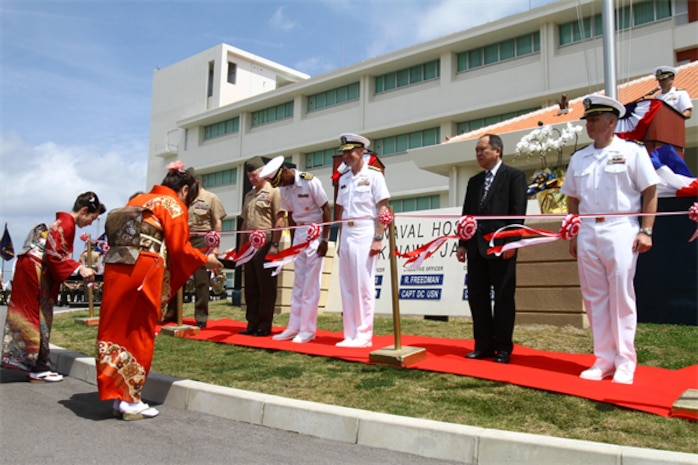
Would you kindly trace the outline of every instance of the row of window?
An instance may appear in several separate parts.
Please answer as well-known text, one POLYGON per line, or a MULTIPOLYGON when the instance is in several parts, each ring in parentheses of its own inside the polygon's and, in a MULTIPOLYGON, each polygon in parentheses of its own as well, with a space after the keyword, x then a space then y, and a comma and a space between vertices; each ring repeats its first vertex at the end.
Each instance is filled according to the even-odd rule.
POLYGON ((426 63, 403 69, 375 77, 375 93, 378 94, 395 89, 420 83, 426 81, 440 79, 440 60, 435 60, 426 63))
POLYGON ((393 206, 395 213, 414 211, 435 209, 440 208, 440 195, 430 195, 428 196, 423 196, 390 200, 389 205, 393 206))
POLYGON ((226 185, 236 184, 237 180, 237 168, 233 168, 210 173, 201 175, 201 183, 204 188, 208 188, 226 185))
POLYGON ((227 134, 239 132, 239 116, 234 118, 230 119, 209 125, 204 126, 204 140, 207 140, 222 136, 227 134))
POLYGON ((412 132, 384 138, 379 138, 374 141, 375 153, 380 156, 384 156, 404 152, 410 149, 440 144, 440 128, 431 128, 425 130, 412 132))
POLYGON ((324 92, 312 95, 307 98, 307 111, 310 112, 337 105, 347 102, 359 100, 359 83, 357 82, 349 85, 340 87, 324 92))
MULTIPOLYGON (((647 0, 633 4, 615 10, 615 26, 616 30, 622 30, 672 17, 672 5, 671 0, 647 0)), ((559 45, 565 45, 582 41, 588 39, 601 36, 603 32, 602 18, 601 13, 593 16, 584 18, 580 20, 559 25, 559 45)))
POLYGON ((533 54, 540 52, 540 32, 538 31, 521 36, 457 54, 457 71, 461 72, 506 60, 533 54))

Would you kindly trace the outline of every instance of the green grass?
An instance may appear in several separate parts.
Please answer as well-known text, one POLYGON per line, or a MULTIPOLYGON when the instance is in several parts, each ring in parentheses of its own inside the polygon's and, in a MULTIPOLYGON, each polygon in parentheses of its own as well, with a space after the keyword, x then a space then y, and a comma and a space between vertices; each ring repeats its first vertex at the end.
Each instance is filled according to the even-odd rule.
MULTIPOLYGON (((257 349, 168 337, 157 337, 152 371, 218 385, 299 399, 393 414, 498 429, 632 446, 694 453, 698 452, 698 423, 639 412, 576 397, 462 376, 357 363, 287 352, 257 349)), ((636 340, 639 361, 642 365, 675 369, 698 363, 698 326, 640 324, 636 340)), ((515 328, 514 342, 538 349, 563 352, 590 353, 593 347, 589 330, 541 325, 520 325, 515 328)), ((56 314, 51 342, 79 353, 94 355, 96 328, 75 324, 74 318, 88 316, 86 312, 56 314)), ((451 319, 447 323, 406 316, 401 321, 402 335, 410 334, 467 339, 472 338, 472 325, 469 319, 451 319)), ((244 321, 244 313, 223 300, 210 304, 210 319, 227 318, 244 321)), ((324 330, 342 331, 341 315, 325 314, 319 317, 317 326, 324 330)), ((374 330, 377 335, 392 334, 392 318, 376 317, 374 330)), ((285 326, 288 315, 276 315, 274 325, 285 326)), ((184 317, 193 317, 193 305, 185 304, 184 317)))

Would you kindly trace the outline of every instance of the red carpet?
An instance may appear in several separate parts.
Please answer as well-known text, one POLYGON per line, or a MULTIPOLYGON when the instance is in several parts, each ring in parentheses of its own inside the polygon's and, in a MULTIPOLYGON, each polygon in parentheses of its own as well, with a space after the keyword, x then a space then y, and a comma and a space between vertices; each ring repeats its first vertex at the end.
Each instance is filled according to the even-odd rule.
MULTIPOLYGON (((574 354, 540 351, 516 345, 509 365, 502 365, 489 360, 468 360, 462 356, 473 349, 474 340, 448 339, 417 336, 402 336, 401 345, 427 349, 427 358, 407 368, 469 376, 580 397, 667 417, 672 416, 671 405, 688 389, 698 389, 698 365, 675 370, 639 366, 636 371, 634 385, 621 385, 613 383, 608 379, 600 382, 583 380, 578 377, 579 373, 593 364, 594 356, 590 354, 574 354)), ((318 330, 317 339, 311 343, 299 344, 288 341, 275 341, 270 337, 254 337, 237 334, 246 327, 245 323, 227 319, 208 320, 208 326, 192 339, 231 344, 248 347, 288 351, 319 356, 330 357, 354 362, 369 363, 369 352, 394 345, 394 336, 374 336, 372 349, 339 348, 334 345, 343 339, 343 334, 318 330)), ((681 417, 694 420, 698 418, 685 414, 675 414, 681 417)), ((194 319, 184 319, 185 324, 194 324, 194 319)), ((274 335, 284 328, 274 328, 274 335)))

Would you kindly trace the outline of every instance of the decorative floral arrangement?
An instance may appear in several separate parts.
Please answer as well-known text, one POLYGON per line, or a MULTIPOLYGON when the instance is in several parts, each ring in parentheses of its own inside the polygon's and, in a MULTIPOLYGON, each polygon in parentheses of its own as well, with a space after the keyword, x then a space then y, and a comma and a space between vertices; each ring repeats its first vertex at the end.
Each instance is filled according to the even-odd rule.
POLYGON ((523 136, 516 146, 514 160, 524 155, 529 159, 536 155, 540 161, 540 169, 535 172, 528 187, 528 193, 529 197, 538 196, 542 212, 554 213, 567 212, 566 198, 558 192, 543 192, 561 187, 566 171, 566 165, 563 160, 564 147, 574 140, 573 154, 576 149, 578 138, 583 128, 568 122, 566 126, 561 130, 548 125, 539 124, 540 127, 523 136), (548 164, 548 156, 553 154, 556 158, 554 167, 548 164))

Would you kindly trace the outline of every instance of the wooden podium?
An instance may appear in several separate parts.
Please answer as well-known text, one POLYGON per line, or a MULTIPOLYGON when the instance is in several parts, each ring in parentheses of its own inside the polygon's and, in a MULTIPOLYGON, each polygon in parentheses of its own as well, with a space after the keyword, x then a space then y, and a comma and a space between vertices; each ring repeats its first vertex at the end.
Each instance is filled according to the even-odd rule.
MULTIPOLYGON (((657 148, 668 144, 674 146, 679 153, 682 155, 686 145, 685 128, 685 117, 670 105, 663 101, 658 99, 646 99, 652 105, 660 104, 660 106, 647 126, 646 131, 637 139, 643 141, 649 154, 657 148)), ((619 137, 623 137, 623 133, 619 133, 619 137)))

